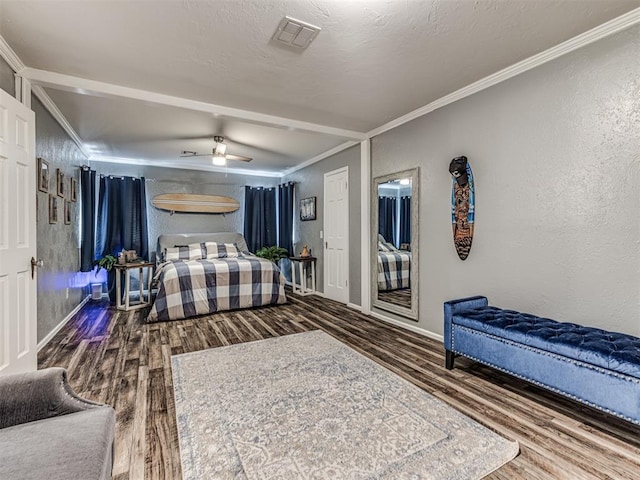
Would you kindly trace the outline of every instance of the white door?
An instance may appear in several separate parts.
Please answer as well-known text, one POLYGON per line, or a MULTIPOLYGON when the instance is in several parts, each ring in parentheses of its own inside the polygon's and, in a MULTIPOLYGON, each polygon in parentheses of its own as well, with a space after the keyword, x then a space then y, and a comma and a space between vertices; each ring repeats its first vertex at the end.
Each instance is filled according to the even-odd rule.
POLYGON ((36 197, 35 116, 33 112, 0 88, 0 374, 18 373, 37 369, 37 357, 36 342, 37 336, 36 279, 32 277, 31 260, 36 254, 36 197))
POLYGON ((348 167, 346 167, 324 174, 324 293, 326 297, 347 304, 349 300, 348 278, 349 274, 349 241, 348 237, 349 221, 348 176, 348 167))

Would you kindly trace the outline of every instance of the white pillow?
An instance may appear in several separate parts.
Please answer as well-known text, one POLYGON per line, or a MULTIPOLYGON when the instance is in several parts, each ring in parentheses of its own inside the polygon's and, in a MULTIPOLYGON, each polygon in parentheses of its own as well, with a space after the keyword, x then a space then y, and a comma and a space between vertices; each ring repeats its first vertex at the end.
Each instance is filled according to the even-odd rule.
POLYGON ((226 243, 206 242, 206 259, 227 258, 237 258, 242 256, 236 243, 226 243))
POLYGON ((198 260, 206 257, 206 251, 204 243, 194 243, 187 246, 179 246, 167 248, 165 249, 164 256, 165 261, 176 260, 198 260))

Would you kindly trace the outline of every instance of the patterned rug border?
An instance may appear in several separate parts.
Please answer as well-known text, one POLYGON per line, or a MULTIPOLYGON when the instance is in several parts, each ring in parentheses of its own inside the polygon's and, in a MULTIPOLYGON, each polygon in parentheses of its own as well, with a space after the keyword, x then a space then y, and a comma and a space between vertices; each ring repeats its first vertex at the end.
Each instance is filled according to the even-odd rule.
MULTIPOLYGON (((469 472, 458 472, 453 475, 428 476, 429 479, 460 479, 469 480, 473 478, 481 479, 497 470, 515 458, 520 452, 518 441, 509 440, 499 433, 466 415, 452 406, 420 388, 404 378, 320 329, 305 332, 223 346, 171 356, 173 387, 174 398, 176 407, 175 413, 178 427, 178 436, 184 480, 194 478, 201 478, 202 473, 195 476, 187 473, 193 470, 193 466, 201 463, 199 458, 194 458, 191 442, 187 445, 184 431, 186 426, 181 419, 186 414, 180 413, 181 407, 181 402, 178 390, 185 386, 181 384, 183 375, 181 363, 191 358, 196 359, 203 357, 220 355, 229 350, 251 349, 253 345, 272 343, 289 343, 300 338, 317 336, 325 341, 339 349, 344 349, 378 372, 381 376, 386 376, 403 385, 409 391, 445 408, 451 411, 453 416, 456 416, 484 431, 488 436, 496 438, 506 446, 504 454, 496 464, 487 465, 484 470, 475 472, 476 476, 472 477, 468 476, 469 472), (184 464, 190 462, 189 468, 184 464)), ((234 467, 243 471, 229 472, 232 476, 214 478, 253 479, 257 476, 248 476, 244 471, 242 461, 234 467)), ((261 479, 269 476, 259 475, 261 479)), ((421 476, 410 478, 425 478, 421 476)), ((374 478, 388 478, 377 476, 374 478)), ((308 341, 314 343, 313 339, 308 341)))

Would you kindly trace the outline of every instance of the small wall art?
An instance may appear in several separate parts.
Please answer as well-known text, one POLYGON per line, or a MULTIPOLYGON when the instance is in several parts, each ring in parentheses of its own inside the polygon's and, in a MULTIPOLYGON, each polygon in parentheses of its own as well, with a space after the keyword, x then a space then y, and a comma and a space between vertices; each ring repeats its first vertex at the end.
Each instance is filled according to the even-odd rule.
POLYGON ((316 196, 301 199, 300 204, 300 220, 303 221, 316 220, 316 196))
POLYGON ((50 174, 50 170, 48 162, 42 158, 38 158, 38 190, 48 194, 49 188, 50 174))
POLYGON ((77 200, 77 181, 74 177, 70 178, 70 201, 72 202, 76 202, 77 200))
POLYGON ((469 255, 472 244, 474 232, 475 208, 475 190, 473 174, 469 163, 466 156, 460 156, 455 158, 450 162, 449 171, 452 177, 451 212, 451 217, 455 249, 460 259, 465 260, 469 255))
POLYGON ((64 198, 65 196, 65 178, 64 174, 60 169, 56 169, 57 185, 57 195, 64 198))
POLYGON ((70 201, 64 200, 64 223, 67 224, 71 224, 71 203, 70 201))
POLYGON ((51 194, 49 196, 49 223, 52 224, 56 224, 58 220, 58 199, 55 195, 51 194))

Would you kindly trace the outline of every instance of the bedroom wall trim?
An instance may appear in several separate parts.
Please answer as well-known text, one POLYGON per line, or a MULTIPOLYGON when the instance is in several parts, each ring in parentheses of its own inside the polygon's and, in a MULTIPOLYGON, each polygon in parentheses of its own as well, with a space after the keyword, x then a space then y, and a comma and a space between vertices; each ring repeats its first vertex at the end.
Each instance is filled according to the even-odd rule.
POLYGON ((77 133, 57 106, 43 88, 38 85, 32 85, 31 88, 32 93, 40 100, 43 105, 65 131, 77 146, 84 156, 88 159, 90 155, 85 149, 82 141, 77 133))
POLYGON ((284 171, 279 175, 283 176, 283 177, 302 169, 321 161, 327 158, 337 154, 354 146, 360 142, 350 141, 344 143, 322 153, 296 166, 290 168, 284 171))
POLYGON ((366 136, 370 138, 400 126, 424 115, 495 85, 585 46, 626 29, 640 23, 640 7, 633 10, 542 52, 519 62, 451 93, 368 132, 366 136))
POLYGON ((382 321, 402 328, 424 336, 440 342, 444 342, 444 337, 438 334, 411 324, 405 323, 382 314, 373 311, 368 314, 377 319, 382 321))
MULTIPOLYGON (((218 167, 211 165, 203 165, 177 164, 171 165, 159 161, 118 157, 97 157, 93 156, 89 158, 90 162, 98 162, 112 164, 117 164, 147 166, 151 166, 174 169, 185 170, 193 170, 200 171, 236 174, 251 176, 281 178, 280 172, 253 170, 224 167, 218 167)), ((152 179, 147 179, 147 181, 152 181, 152 179)))
POLYGON ((86 303, 90 300, 91 296, 87 295, 82 302, 79 303, 65 318, 44 337, 37 345, 37 351, 40 351, 48 342, 52 340, 55 335, 63 328, 86 303))
MULTIPOLYGON (((361 170, 360 174, 361 186, 361 243, 360 247, 361 261, 361 279, 370 279, 370 241, 364 239, 369 239, 371 221, 370 212, 370 205, 371 201, 370 194, 371 168, 371 141, 368 139, 361 142, 361 170)), ((371 314, 371 288, 361 288, 361 309, 364 314, 371 314)))
POLYGON ((348 302, 350 303, 347 303, 347 307, 351 308, 358 311, 362 312, 362 307, 359 305, 352 303, 348 302))
POLYGON ((4 38, 0 34, 0 55, 16 73, 16 93, 22 97, 17 100, 30 107, 31 95, 32 92, 42 103, 49 112, 66 132, 87 158, 90 158, 85 150, 79 136, 43 88, 37 85, 33 85, 28 77, 23 72, 28 69, 15 52, 9 45, 4 38))
POLYGON ((9 65, 14 71, 14 72, 18 72, 22 70, 26 67, 25 65, 9 45, 0 34, 0 55, 9 65))
POLYGON ((364 133, 282 117, 229 107, 134 88, 38 69, 27 67, 17 73, 26 77, 35 84, 57 88, 63 87, 106 96, 134 99, 158 104, 183 108, 245 120, 301 130, 342 137, 359 141, 367 137, 364 133))

